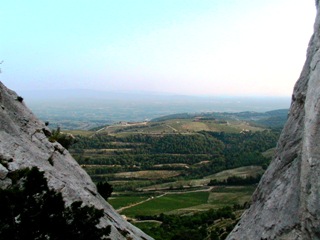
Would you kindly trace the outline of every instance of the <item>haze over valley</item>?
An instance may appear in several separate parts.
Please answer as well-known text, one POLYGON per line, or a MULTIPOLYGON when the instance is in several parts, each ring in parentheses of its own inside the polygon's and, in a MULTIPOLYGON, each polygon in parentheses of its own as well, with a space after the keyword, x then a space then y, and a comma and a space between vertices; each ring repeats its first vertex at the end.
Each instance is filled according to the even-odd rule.
POLYGON ((316 21, 312 30, 315 10, 313 2, 298 0, 232 0, 228 1, 208 0, 26 1, 12 1, 2 3, 0 18, 2 35, 0 51, 0 239, 55 239, 183 240, 222 240, 257 239, 312 240, 319 238, 320 221, 319 210, 319 135, 320 67, 319 61, 320 29, 319 0, 315 2, 318 11, 316 21), (300 75, 300 69, 307 56, 306 62, 300 75))
POLYGON ((59 90, 45 91, 25 91, 21 94, 24 98, 26 103, 41 120, 50 122, 50 127, 54 128, 58 126, 64 129, 88 129, 121 121, 148 121, 152 119, 171 114, 182 113, 232 112, 250 111, 263 112, 279 109, 288 109, 290 105, 290 99, 287 97, 219 97, 179 95, 155 93, 134 93, 93 91, 87 90, 59 90))

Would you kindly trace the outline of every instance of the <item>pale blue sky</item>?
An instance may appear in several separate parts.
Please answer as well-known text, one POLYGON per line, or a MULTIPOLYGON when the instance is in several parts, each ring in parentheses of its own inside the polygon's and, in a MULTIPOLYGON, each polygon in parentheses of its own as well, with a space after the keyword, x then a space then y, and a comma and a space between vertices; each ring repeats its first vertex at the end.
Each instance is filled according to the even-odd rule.
POLYGON ((0 59, 4 60, 0 80, 14 90, 21 91, 39 89, 70 89, 75 88, 111 91, 146 91, 193 95, 239 95, 262 96, 289 96, 298 77, 305 59, 308 42, 311 36, 315 14, 314 0, 143 0, 19 0, 3 0, 0 9, 0 26, 1 30, 0 49, 0 59))

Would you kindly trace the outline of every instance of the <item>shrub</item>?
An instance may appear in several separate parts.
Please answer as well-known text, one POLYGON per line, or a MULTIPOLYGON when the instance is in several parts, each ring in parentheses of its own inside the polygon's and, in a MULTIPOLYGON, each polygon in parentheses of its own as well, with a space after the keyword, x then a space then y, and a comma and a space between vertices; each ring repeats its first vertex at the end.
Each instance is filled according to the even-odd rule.
POLYGON ((20 102, 24 101, 22 100, 24 99, 20 96, 17 96, 17 100, 20 102))
POLYGON ((52 142, 59 142, 64 148, 69 149, 70 146, 74 143, 75 143, 75 139, 73 135, 69 134, 65 134, 61 133, 61 130, 59 126, 57 129, 58 130, 52 130, 51 136, 49 137, 49 141, 52 142))
POLYGON ((106 200, 110 197, 113 191, 113 189, 112 185, 111 185, 107 182, 98 182, 97 185, 97 189, 101 196, 106 200))
POLYGON ((52 239, 56 240, 73 239, 85 240, 86 239, 92 239, 97 240, 110 234, 110 226, 103 228, 97 228, 96 226, 100 221, 100 219, 103 215, 103 210, 98 210, 90 206, 82 206, 82 202, 75 202, 68 207, 65 207, 61 194, 49 189, 43 172, 41 172, 35 167, 30 170, 22 171, 15 175, 20 176, 18 183, 11 188, 4 190, 0 190, 0 239, 28 240, 35 239, 52 239), (22 177, 20 173, 24 173, 22 177))

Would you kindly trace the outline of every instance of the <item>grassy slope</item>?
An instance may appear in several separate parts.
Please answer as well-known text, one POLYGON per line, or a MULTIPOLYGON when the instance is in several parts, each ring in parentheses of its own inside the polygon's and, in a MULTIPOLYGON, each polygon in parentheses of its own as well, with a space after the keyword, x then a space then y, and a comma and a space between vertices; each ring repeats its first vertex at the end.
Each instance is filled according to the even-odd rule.
MULTIPOLYGON (((225 206, 231 206, 234 204, 243 204, 250 201, 251 196, 256 186, 240 186, 216 187, 211 189, 207 188, 200 191, 184 190, 190 192, 181 192, 175 193, 169 190, 169 186, 179 187, 192 182, 195 184, 207 184, 212 179, 216 179, 223 180, 230 176, 254 176, 258 173, 262 173, 261 167, 253 166, 248 166, 225 171, 212 175, 206 179, 202 179, 185 181, 178 181, 174 183, 170 183, 160 184, 149 187, 141 188, 140 190, 168 188, 158 192, 153 192, 153 194, 162 195, 149 201, 125 210, 123 214, 127 215, 132 217, 136 215, 150 215, 162 213, 179 214, 191 212, 207 210, 213 208, 219 208, 225 206), (163 192, 168 193, 163 196, 163 192)), ((132 193, 131 195, 123 196, 119 195, 111 198, 109 202, 113 205, 115 209, 119 209, 121 207, 130 206, 131 204, 140 202, 148 199, 150 195, 141 196, 140 193, 132 193)))
MULTIPOLYGON (((174 119, 157 123, 151 122, 131 123, 117 124, 106 127, 99 130, 99 133, 107 133, 113 135, 123 135, 140 133, 149 134, 159 134, 182 133, 189 133, 201 131, 203 130, 208 131, 238 133, 244 130, 259 131, 263 130, 263 128, 252 126, 246 122, 242 121, 229 121, 226 123, 220 123, 212 120, 196 121, 193 119, 174 119)), ((66 131, 76 135, 77 134, 86 136, 90 136, 95 133, 91 131, 71 131, 66 131)))
POLYGON ((166 213, 174 210, 186 208, 204 204, 208 202, 209 192, 189 192, 191 193, 173 194, 167 194, 161 197, 155 198, 142 204, 133 207, 125 210, 121 212, 127 216, 133 217, 139 215, 156 215, 162 213, 166 213))
MULTIPOLYGON (((128 208, 121 212, 123 214, 130 217, 143 216, 148 216, 157 215, 161 213, 170 214, 184 214, 188 213, 208 210, 213 208, 216 209, 226 206, 232 206, 235 204, 244 204, 245 202, 249 202, 252 194, 255 189, 255 186, 231 186, 229 187, 219 187, 213 188, 209 191, 180 192, 163 194, 144 202, 147 198, 145 197, 135 198, 131 196, 125 197, 121 197, 112 199, 111 204, 115 203, 119 198, 119 202, 126 203, 128 207, 133 203, 138 203, 140 199, 142 203, 128 208)), ((117 209, 126 205, 117 203, 113 206, 117 209)))
POLYGON ((183 180, 179 180, 175 182, 173 182, 158 184, 142 188, 139 189, 142 190, 150 190, 170 188, 177 188, 181 186, 188 187, 199 187, 207 185, 210 181, 211 179, 222 180, 226 180, 228 177, 233 176, 241 177, 252 176, 256 176, 257 174, 261 174, 265 171, 259 166, 247 166, 245 167, 241 167, 233 169, 221 171, 221 172, 208 176, 202 179, 183 180))
POLYGON ((134 204, 141 202, 149 198, 149 196, 145 195, 138 195, 134 196, 126 196, 112 197, 108 199, 108 202, 116 209, 117 209, 134 204))
POLYGON ((215 174, 205 177, 205 179, 209 179, 224 180, 231 176, 244 177, 251 176, 255 176, 258 174, 262 174, 263 172, 263 171, 262 167, 258 166, 247 166, 245 167, 241 167, 233 169, 225 170, 215 174))
MULTIPOLYGON (((241 188, 237 187, 232 188, 222 187, 224 188, 215 189, 210 192, 193 192, 177 194, 167 194, 161 197, 153 199, 142 204, 124 210, 123 213, 129 216, 140 215, 150 215, 162 213, 176 213, 178 214, 188 212, 201 211, 213 208, 218 208, 225 205, 231 205, 237 203, 243 203, 250 200, 250 197, 255 187, 245 187, 241 188)), ((159 123, 147 122, 128 124, 125 123, 107 127, 99 130, 99 133, 108 133, 114 135, 123 135, 140 133, 149 134, 155 134, 178 133, 186 134, 204 130, 211 131, 223 131, 227 132, 238 133, 244 130, 259 131, 264 129, 262 128, 254 127, 243 121, 229 121, 226 123, 220 123, 212 120, 198 121, 194 121, 194 119, 171 119, 159 123)), ((179 174, 175 171, 147 171, 127 172, 112 174, 123 178, 130 177, 130 182, 122 181, 117 181, 115 184, 119 185, 124 184, 132 184, 136 181, 143 185, 138 190, 142 191, 149 190, 155 194, 159 194, 159 190, 168 192, 172 189, 176 189, 182 187, 189 187, 190 191, 195 187, 201 188, 205 187, 211 179, 223 180, 230 176, 252 176, 263 172, 262 167, 252 166, 228 170, 207 177, 203 179, 183 180, 143 187, 145 181, 137 180, 133 180, 133 178, 144 179, 149 180, 163 178, 168 178, 179 174)), ((108 201, 117 209, 143 201, 149 198, 149 196, 144 196, 133 192, 128 196, 115 196, 108 201)), ((95 133, 91 131, 67 131, 73 134, 77 134, 85 136, 91 136, 95 133)), ((93 157, 99 157, 99 153, 94 152, 87 152, 87 154, 93 157)), ((86 166, 91 170, 95 166, 86 166)))

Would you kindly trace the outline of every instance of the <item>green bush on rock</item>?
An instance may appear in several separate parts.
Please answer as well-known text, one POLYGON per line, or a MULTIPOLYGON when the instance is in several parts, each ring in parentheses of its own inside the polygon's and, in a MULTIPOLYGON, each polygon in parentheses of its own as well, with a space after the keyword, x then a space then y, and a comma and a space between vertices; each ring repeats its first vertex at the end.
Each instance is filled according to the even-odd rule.
POLYGON ((49 189, 44 174, 35 167, 29 170, 23 171, 23 174, 16 174, 20 179, 15 179, 16 183, 10 189, 0 190, 0 239, 24 240, 45 239, 63 240, 68 239, 75 239, 79 240, 92 239, 99 239, 110 234, 111 227, 97 228, 97 224, 99 224, 100 219, 103 215, 103 211, 90 206, 82 206, 82 202, 75 202, 68 207, 65 206, 61 193, 57 193, 49 189))

